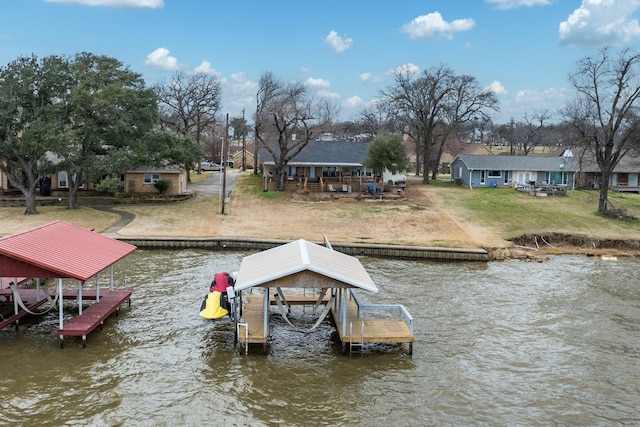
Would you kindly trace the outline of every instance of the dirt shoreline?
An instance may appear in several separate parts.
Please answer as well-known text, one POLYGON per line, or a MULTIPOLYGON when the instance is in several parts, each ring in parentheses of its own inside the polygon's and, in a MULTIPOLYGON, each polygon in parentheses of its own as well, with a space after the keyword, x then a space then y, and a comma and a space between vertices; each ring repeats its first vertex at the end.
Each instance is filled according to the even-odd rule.
POLYGON ((451 193, 445 188, 421 185, 420 181, 410 180, 406 189, 406 199, 384 202, 369 200, 338 199, 321 203, 303 203, 293 200, 290 194, 278 194, 275 199, 265 199, 244 185, 236 186, 222 216, 217 197, 199 197, 173 204, 141 205, 113 205, 116 210, 130 212, 133 218, 128 224, 120 224, 120 216, 112 212, 91 213, 92 209, 76 212, 66 210, 62 205, 41 215, 23 216, 21 208, 8 208, 0 225, 0 235, 11 235, 59 219, 102 232, 109 230, 109 236, 125 238, 196 238, 219 237, 321 241, 326 236, 331 242, 484 249, 492 260, 519 259, 529 261, 545 260, 552 255, 575 255, 617 257, 640 257, 640 240, 628 240, 611 232, 611 236, 549 234, 521 236, 507 241, 499 230, 473 222, 451 207, 447 200, 451 193))

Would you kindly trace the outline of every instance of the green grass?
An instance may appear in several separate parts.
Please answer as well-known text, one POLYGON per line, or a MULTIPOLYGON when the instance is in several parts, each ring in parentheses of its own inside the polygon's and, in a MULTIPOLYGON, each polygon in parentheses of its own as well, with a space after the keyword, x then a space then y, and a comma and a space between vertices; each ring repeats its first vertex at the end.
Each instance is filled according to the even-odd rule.
MULTIPOLYGON (((581 190, 569 191, 566 196, 556 197, 537 197, 518 192, 510 188, 476 188, 472 190, 460 187, 447 189, 446 201, 458 209, 464 219, 499 230, 503 237, 508 238, 526 234, 549 232, 586 235, 617 235, 635 239, 640 238, 640 221, 621 221, 603 217, 597 211, 599 193, 595 191, 585 191, 581 190)), ((617 209, 621 209, 628 215, 640 217, 640 195, 610 193, 610 204, 617 209)))

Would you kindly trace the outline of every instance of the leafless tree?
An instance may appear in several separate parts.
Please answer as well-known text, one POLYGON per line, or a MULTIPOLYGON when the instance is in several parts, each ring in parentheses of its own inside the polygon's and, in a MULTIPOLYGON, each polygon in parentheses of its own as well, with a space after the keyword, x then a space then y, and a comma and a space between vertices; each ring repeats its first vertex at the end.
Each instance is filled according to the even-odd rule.
POLYGON ((544 111, 535 113, 530 116, 525 113, 523 126, 521 127, 522 133, 520 140, 520 152, 526 156, 534 150, 536 146, 541 145, 543 138, 543 136, 546 126, 545 122, 549 121, 550 114, 547 109, 544 111))
MULTIPOLYGON (((192 138, 199 145, 205 147, 206 140, 210 142, 216 120, 216 116, 222 107, 221 100, 221 85, 219 79, 213 75, 206 73, 189 74, 178 70, 169 81, 154 86, 160 100, 159 108, 161 117, 161 127, 172 131, 184 138, 192 138)), ((191 165, 186 165, 189 171, 191 165)))
POLYGON ((606 213, 608 209, 608 192, 613 171, 623 157, 640 149, 640 54, 627 49, 622 50, 616 57, 608 48, 603 48, 597 55, 580 60, 575 71, 568 77, 577 92, 575 99, 563 110, 564 119, 573 129, 574 138, 582 144, 594 157, 600 170, 601 177, 598 212, 606 213))
POLYGON ((486 110, 490 109, 497 110, 497 99, 492 91, 480 88, 474 76, 456 75, 451 68, 441 65, 425 70, 419 74, 404 69, 394 73, 395 85, 382 93, 387 103, 397 111, 398 117, 406 120, 405 132, 416 142, 416 162, 417 174, 424 166, 423 183, 429 183, 429 172, 436 176, 438 163, 448 137, 456 134, 460 126, 477 118, 487 116, 486 110))
POLYGON ((255 133, 258 144, 267 151, 274 160, 278 191, 284 191, 286 168, 287 163, 297 155, 312 139, 317 130, 316 121, 312 114, 313 108, 305 86, 299 82, 291 82, 283 83, 270 72, 266 72, 260 77, 257 98, 257 107, 255 121, 255 133))

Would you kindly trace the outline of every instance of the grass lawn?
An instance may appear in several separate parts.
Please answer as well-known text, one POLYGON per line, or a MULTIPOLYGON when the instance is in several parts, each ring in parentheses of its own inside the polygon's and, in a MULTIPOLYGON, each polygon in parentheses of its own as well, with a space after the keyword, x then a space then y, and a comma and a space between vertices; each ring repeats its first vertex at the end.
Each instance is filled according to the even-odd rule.
MULTIPOLYGON (((640 239, 640 221, 623 221, 607 218, 597 213, 599 194, 597 190, 576 190, 567 192, 567 196, 551 197, 536 197, 507 188, 474 188, 473 190, 441 184, 446 194, 446 202, 465 219, 497 230, 502 237, 507 239, 527 234, 558 233, 629 239, 640 239)), ((620 209, 630 216, 640 218, 640 195, 636 194, 609 192, 610 209, 620 209)))

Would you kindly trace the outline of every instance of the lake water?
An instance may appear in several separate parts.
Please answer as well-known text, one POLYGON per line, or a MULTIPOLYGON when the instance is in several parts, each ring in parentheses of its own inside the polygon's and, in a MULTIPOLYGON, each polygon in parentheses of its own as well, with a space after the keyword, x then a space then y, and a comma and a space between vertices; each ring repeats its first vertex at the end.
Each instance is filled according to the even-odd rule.
POLYGON ((0 332, 0 425, 191 426, 287 426, 560 425, 640 425, 640 316, 639 259, 604 261, 596 258, 561 256, 544 263, 505 262, 449 264, 365 258, 361 260, 381 291, 377 294, 359 293, 367 302, 403 303, 415 318, 414 355, 394 346, 368 347, 363 356, 343 356, 331 336, 334 329, 326 322, 312 334, 297 333, 275 317, 270 352, 266 357, 258 350, 241 357, 234 345, 230 324, 204 322, 197 314, 214 272, 237 270, 244 254, 200 251, 136 251, 116 266, 117 287, 133 289, 132 305, 89 335, 85 349, 80 339, 68 337, 62 350, 58 346, 56 313, 22 323, 17 333, 11 328, 0 332))

